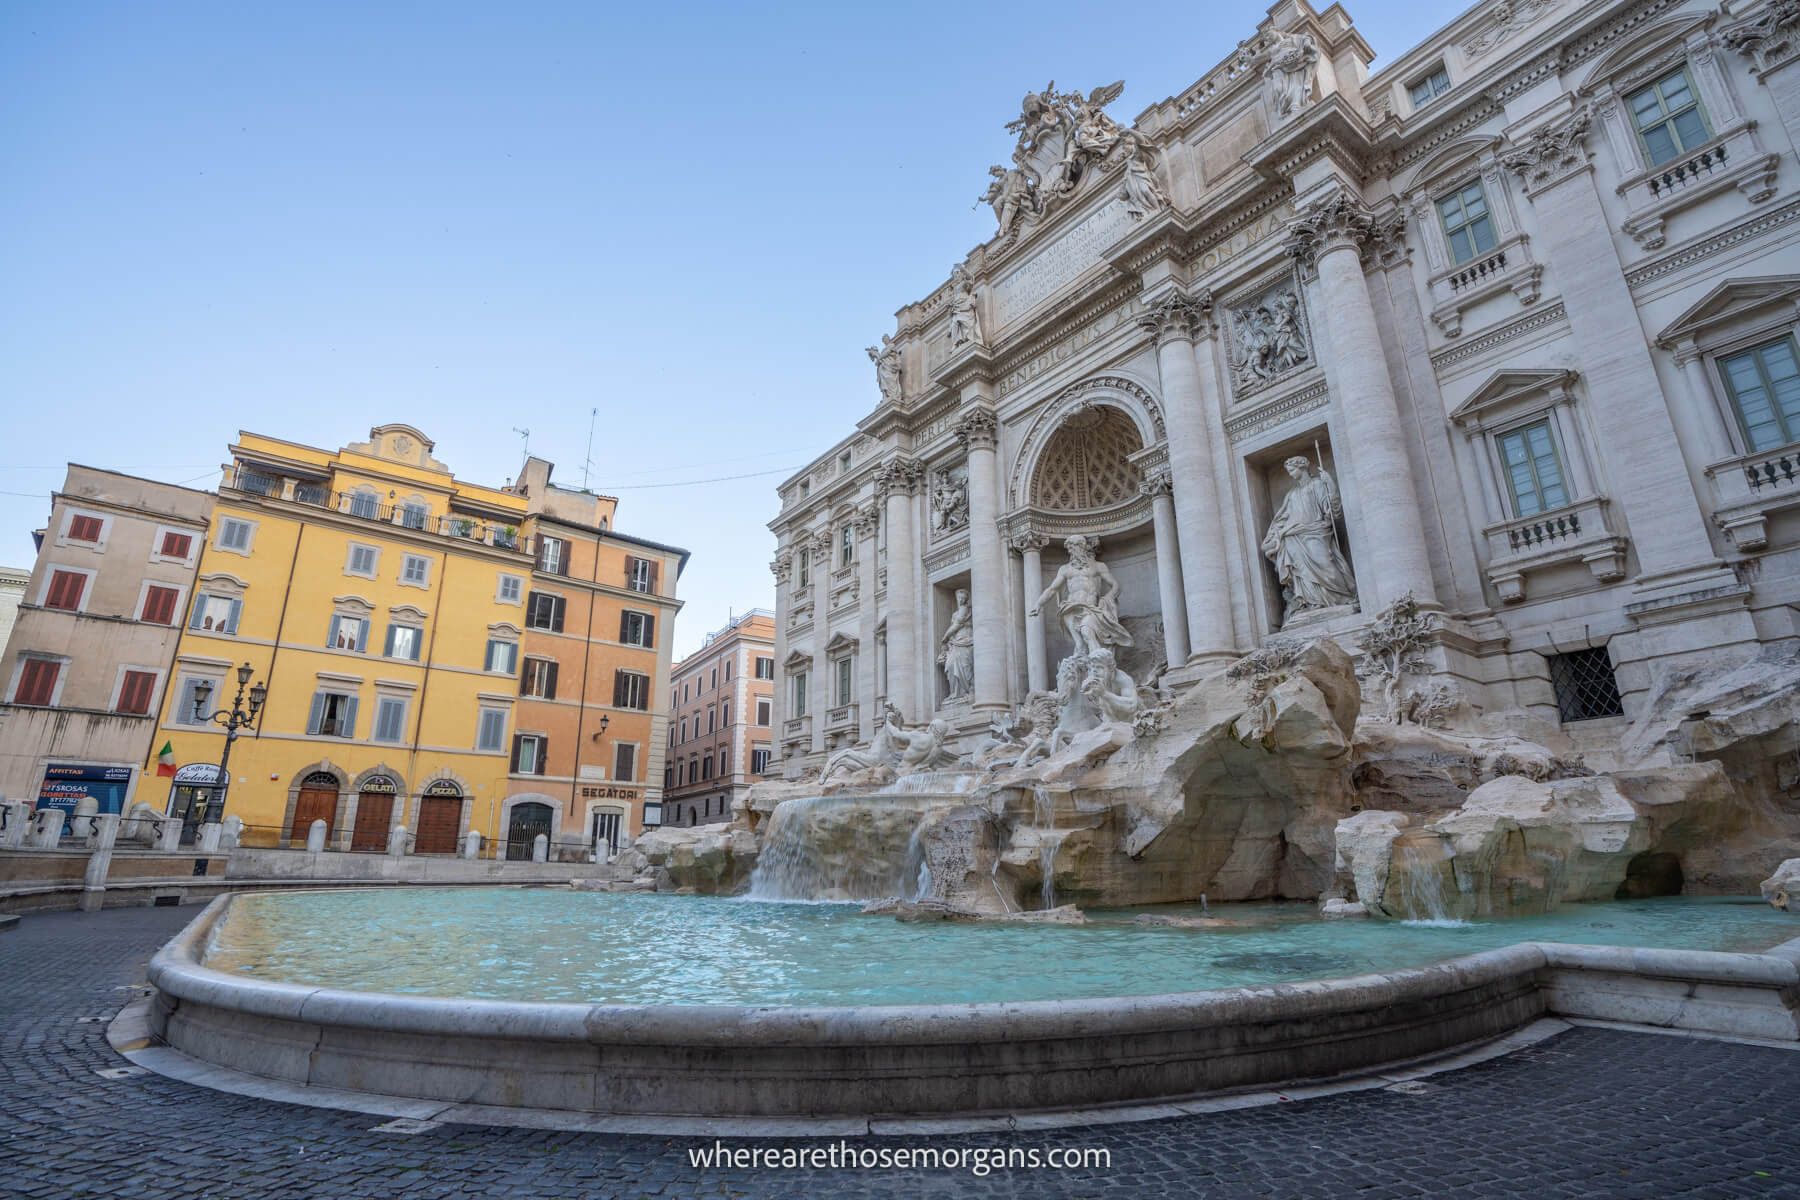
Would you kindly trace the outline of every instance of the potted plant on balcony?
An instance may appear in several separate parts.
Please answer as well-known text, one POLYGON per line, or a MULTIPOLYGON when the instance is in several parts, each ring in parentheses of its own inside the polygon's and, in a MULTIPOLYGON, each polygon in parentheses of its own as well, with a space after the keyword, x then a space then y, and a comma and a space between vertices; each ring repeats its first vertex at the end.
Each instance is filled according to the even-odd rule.
POLYGON ((517 544, 518 527, 513 525, 506 525, 496 530, 494 536, 494 544, 506 548, 515 548, 517 544))
POLYGON ((466 539, 472 536, 474 528, 474 523, 471 519, 462 517, 452 517, 449 522, 449 531, 453 536, 466 539))

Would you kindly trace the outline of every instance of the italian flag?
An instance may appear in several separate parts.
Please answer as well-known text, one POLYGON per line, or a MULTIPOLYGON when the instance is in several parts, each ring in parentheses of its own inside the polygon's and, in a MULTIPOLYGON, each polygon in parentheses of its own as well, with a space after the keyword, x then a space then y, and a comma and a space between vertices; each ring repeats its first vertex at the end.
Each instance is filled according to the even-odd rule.
POLYGON ((177 766, 173 749, 172 742, 167 741, 158 753, 157 760, 157 773, 158 777, 173 776, 177 773, 177 766))

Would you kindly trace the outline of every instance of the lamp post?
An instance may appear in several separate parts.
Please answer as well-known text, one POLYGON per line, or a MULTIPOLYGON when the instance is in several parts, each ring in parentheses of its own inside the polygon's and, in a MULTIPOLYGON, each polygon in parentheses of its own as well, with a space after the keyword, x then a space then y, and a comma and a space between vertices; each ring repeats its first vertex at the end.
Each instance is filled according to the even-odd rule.
POLYGON ((209 818, 222 819, 229 779, 228 766, 230 753, 239 731, 255 723, 266 700, 267 688, 261 681, 248 688, 248 709, 245 708, 246 689, 254 670, 248 662, 236 669, 237 690, 230 710, 208 711, 213 691, 213 684, 206 679, 197 683, 194 690, 194 714, 197 720, 209 720, 223 726, 226 732, 226 739, 219 766, 219 778, 214 801, 208 804, 203 814, 202 824, 209 818))

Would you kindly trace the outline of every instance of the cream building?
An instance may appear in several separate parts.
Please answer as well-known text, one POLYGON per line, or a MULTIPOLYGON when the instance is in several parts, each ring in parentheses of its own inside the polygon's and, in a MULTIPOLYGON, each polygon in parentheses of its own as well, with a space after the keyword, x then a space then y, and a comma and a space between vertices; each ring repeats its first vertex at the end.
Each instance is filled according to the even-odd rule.
POLYGON ((1178 685, 1288 629, 1347 636, 1405 593, 1444 616, 1432 666, 1477 707, 1535 712, 1601 750, 1670 668, 1792 641, 1800 631, 1800 170, 1800 6, 1735 0, 1539 0, 1477 5, 1378 70, 1345 9, 1282 0, 1229 58, 1126 124, 1106 114, 1122 87, 1029 94, 995 150, 1012 154, 989 174, 997 229, 869 350, 880 399, 839 444, 783 484, 776 532, 778 744, 790 776, 872 733, 887 703, 913 723, 937 715, 967 739, 1053 680, 1071 643, 1048 596, 1073 535, 1090 535, 1116 586, 1122 668, 1178 685))
POLYGON ((5 567, 0 567, 0 647, 7 640, 16 621, 18 609, 23 600, 31 574, 28 569, 5 567))
POLYGON ((0 665, 0 795, 71 808, 85 796, 97 800, 100 811, 119 812, 139 796, 142 772, 181 633, 214 500, 210 493, 71 464, 61 490, 53 494, 51 512, 0 665))

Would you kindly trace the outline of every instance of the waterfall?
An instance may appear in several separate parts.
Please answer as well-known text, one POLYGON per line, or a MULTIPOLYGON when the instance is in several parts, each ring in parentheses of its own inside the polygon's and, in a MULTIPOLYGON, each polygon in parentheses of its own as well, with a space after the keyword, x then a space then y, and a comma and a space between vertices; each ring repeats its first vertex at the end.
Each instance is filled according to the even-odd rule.
POLYGON ((981 777, 977 774, 965 771, 921 771, 899 777, 879 790, 878 794, 903 795, 925 794, 936 795, 963 795, 972 790, 981 777))
POLYGON ((1057 908, 1054 878, 1055 867, 1054 862, 1057 853, 1060 849, 1064 835, 1047 831, 1040 831, 1039 853, 1041 877, 1041 887, 1040 891, 1043 910, 1057 908))
POLYGON ((928 815, 951 803, 944 795, 877 795, 799 797, 779 803, 769 821, 747 894, 751 899, 790 901, 849 901, 908 896, 929 889, 930 877, 917 836, 928 815))
POLYGON ((1436 861, 1426 862, 1414 845, 1406 844, 1401 847, 1402 869, 1401 896, 1406 914, 1403 923, 1439 927, 1461 926, 1468 923, 1449 915, 1443 894, 1440 864, 1436 861))

